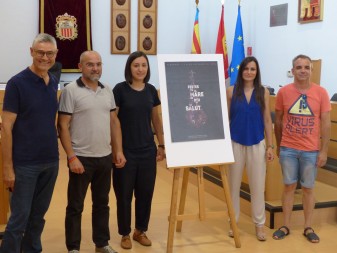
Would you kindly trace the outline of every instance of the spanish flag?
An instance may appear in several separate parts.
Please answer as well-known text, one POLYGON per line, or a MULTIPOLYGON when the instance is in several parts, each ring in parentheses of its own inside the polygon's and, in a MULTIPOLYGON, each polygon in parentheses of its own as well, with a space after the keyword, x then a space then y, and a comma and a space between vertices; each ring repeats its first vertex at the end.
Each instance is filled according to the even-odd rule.
POLYGON ((197 6, 196 9, 196 13, 195 17, 193 33, 192 46, 192 53, 195 54, 201 54, 200 36, 199 33, 199 20, 198 22, 199 16, 199 10, 197 6))
POLYGON ((224 71, 225 75, 225 79, 227 79, 229 75, 228 74, 228 65, 229 67, 228 60, 227 47, 225 30, 224 23, 224 5, 222 5, 222 9, 220 22, 218 32, 218 34, 216 46, 216 54, 221 54, 223 55, 224 71))

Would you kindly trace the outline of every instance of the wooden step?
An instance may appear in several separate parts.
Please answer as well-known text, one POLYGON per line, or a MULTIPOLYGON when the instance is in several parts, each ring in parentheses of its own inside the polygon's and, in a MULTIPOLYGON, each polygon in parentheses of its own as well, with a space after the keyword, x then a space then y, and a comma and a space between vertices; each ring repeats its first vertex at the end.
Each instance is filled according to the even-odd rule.
MULTIPOLYGON (((312 221, 313 225, 322 223, 323 222, 337 222, 337 187, 332 186, 322 182, 316 181, 314 190, 315 198, 315 208, 312 221)), ((267 220, 266 225, 272 228, 276 228, 283 225, 282 204, 280 199, 279 201, 267 201, 266 204, 267 220)), ((304 224, 304 218, 302 200, 302 190, 297 188, 295 195, 294 206, 291 221, 293 225, 298 225, 300 226, 304 224)))

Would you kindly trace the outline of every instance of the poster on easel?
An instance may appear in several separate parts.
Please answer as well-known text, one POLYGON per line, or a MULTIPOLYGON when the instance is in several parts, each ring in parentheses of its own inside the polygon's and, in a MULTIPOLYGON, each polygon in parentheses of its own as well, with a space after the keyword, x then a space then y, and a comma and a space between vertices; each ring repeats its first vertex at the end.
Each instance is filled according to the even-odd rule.
POLYGON ((176 55, 158 55, 158 64, 162 112, 163 123, 166 152, 167 168, 199 166, 214 164, 224 164, 234 162, 229 129, 226 95, 226 91, 222 56, 214 54, 180 54, 176 55))

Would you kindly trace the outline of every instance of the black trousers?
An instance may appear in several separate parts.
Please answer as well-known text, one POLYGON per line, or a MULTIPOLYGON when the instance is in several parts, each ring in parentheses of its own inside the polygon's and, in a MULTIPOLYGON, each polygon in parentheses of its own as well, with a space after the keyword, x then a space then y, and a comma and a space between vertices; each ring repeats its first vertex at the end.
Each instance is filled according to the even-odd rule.
POLYGON ((84 206, 84 201, 89 184, 91 184, 92 202, 92 237, 94 242, 97 247, 102 247, 107 246, 110 239, 109 222, 109 194, 111 187, 112 154, 107 156, 98 158, 88 157, 78 157, 84 167, 85 171, 83 174, 76 174, 69 171, 68 194, 68 204, 66 210, 65 228, 66 244, 68 250, 80 249, 81 235, 81 219, 84 206))
POLYGON ((118 168, 114 168, 113 173, 113 185, 117 201, 117 211, 118 231, 121 236, 130 234, 131 230, 131 222, 132 206, 131 208, 133 193, 135 197, 135 228, 141 231, 147 231, 151 212, 151 206, 155 183, 156 175, 156 146, 153 145, 149 148, 135 151, 125 150, 124 148, 124 154, 127 160, 125 167, 120 169, 118 168))

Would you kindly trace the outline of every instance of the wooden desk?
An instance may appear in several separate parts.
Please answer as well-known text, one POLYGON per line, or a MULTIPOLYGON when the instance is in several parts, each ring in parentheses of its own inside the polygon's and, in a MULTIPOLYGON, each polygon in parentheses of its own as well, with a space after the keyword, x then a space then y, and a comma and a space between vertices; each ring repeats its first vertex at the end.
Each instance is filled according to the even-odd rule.
MULTIPOLYGON (((7 189, 3 182, 3 173, 2 156, 2 152, 1 152, 0 153, 0 224, 6 224, 8 219, 9 205, 9 194, 7 189)), ((1 138, 1 134, 0 137, 0 151, 1 151, 1 138)), ((1 125, 1 110, 0 112, 0 127, 1 125)))
MULTIPOLYGON (((267 162, 266 180, 265 183, 265 201, 271 201, 278 200, 281 198, 284 186, 283 181, 282 171, 279 163, 279 159, 276 154, 276 148, 274 151, 275 157, 273 161, 271 162, 267 162)), ((275 136, 273 132, 273 140, 274 146, 276 143, 275 136)))

